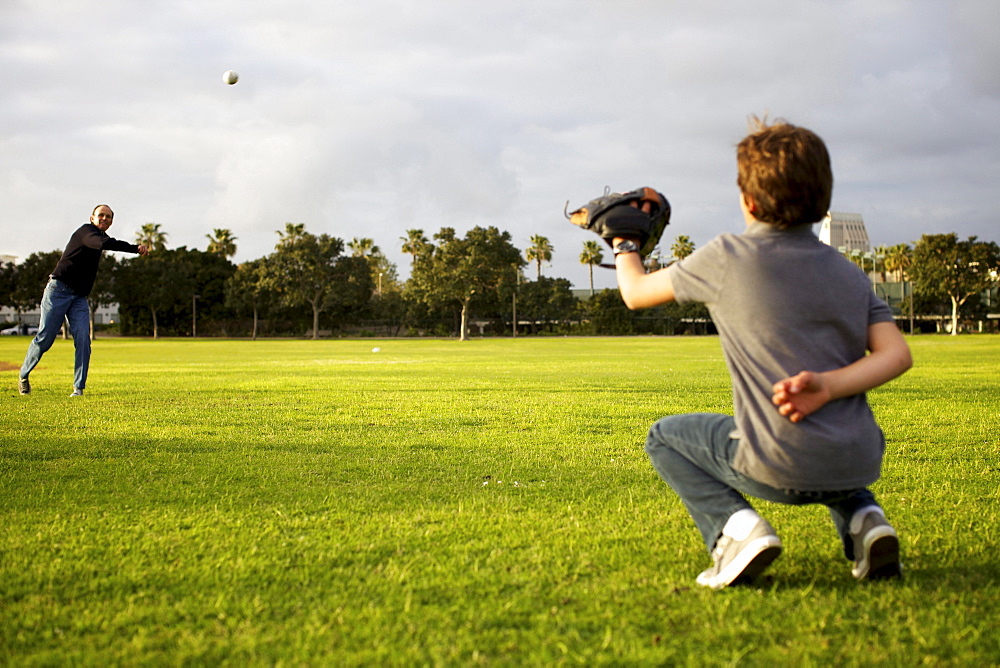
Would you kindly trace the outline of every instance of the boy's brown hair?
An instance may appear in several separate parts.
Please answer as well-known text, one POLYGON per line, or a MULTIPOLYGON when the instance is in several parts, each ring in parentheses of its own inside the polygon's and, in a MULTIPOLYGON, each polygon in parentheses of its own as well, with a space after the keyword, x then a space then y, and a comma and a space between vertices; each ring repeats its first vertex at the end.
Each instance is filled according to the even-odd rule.
POLYGON ((824 143, 820 137, 806 128, 798 127, 779 119, 772 123, 753 117, 751 132, 737 146, 738 175, 737 182, 742 193, 752 199, 754 206, 752 213, 757 220, 772 224, 781 229, 818 222, 828 214, 832 191, 833 178, 829 155, 824 143))

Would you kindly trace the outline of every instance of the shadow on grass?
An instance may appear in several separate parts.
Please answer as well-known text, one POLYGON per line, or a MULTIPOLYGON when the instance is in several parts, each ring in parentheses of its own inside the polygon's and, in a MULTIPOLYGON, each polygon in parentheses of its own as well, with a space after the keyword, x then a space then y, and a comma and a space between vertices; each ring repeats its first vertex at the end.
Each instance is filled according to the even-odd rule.
POLYGON ((855 591, 865 591, 870 592, 900 590, 904 589, 928 594, 951 590, 957 594, 961 592, 979 592, 985 589, 1000 589, 996 576, 997 569, 995 563, 982 554, 926 556, 917 561, 908 561, 904 553, 902 578, 883 580, 856 580, 850 573, 850 563, 845 560, 811 573, 798 568, 784 572, 778 563, 751 583, 739 585, 734 590, 770 592, 792 589, 803 591, 807 590, 848 594, 855 591))

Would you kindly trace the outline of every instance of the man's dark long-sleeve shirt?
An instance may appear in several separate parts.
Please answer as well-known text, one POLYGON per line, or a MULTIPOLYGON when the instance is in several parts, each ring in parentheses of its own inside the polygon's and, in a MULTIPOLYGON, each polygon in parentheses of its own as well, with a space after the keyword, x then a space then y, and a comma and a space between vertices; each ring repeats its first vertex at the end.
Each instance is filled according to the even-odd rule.
POLYGON ((77 295, 85 297, 89 295, 94 284, 103 250, 139 253, 138 245, 112 238, 92 223, 86 223, 74 232, 51 276, 69 286, 77 295))

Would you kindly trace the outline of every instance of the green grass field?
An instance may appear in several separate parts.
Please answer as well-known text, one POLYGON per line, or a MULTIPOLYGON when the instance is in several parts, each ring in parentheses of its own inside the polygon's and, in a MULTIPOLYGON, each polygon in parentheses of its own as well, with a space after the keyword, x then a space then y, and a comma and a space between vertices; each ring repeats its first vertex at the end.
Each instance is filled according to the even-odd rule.
POLYGON ((728 378, 716 338, 278 341, 97 339, 86 397, 71 400, 72 342, 59 340, 32 376, 33 394, 19 397, 15 379, 28 342, 24 336, 0 339, 0 603, 0 665, 872 665, 995 665, 1000 663, 1000 493, 1000 336, 911 337, 916 366, 907 375, 868 395, 889 440, 883 477, 874 488, 903 540, 905 579, 898 583, 855 583, 824 508, 757 504, 782 536, 786 551, 756 585, 711 593, 693 583, 710 559, 680 502, 655 474, 642 448, 647 426, 666 413, 731 410, 728 378))

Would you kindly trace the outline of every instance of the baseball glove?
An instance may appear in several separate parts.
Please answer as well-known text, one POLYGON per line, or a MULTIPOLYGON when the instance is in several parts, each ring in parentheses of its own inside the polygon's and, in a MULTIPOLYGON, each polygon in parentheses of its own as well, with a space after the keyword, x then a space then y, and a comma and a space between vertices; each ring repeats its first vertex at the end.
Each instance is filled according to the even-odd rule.
POLYGON ((669 203, 662 194, 652 188, 644 187, 623 194, 613 193, 607 187, 603 196, 593 199, 585 205, 570 213, 564 209, 564 214, 575 225, 594 231, 610 245, 616 237, 636 239, 640 247, 640 255, 643 259, 656 247, 665 228, 669 221, 671 211, 669 203))

